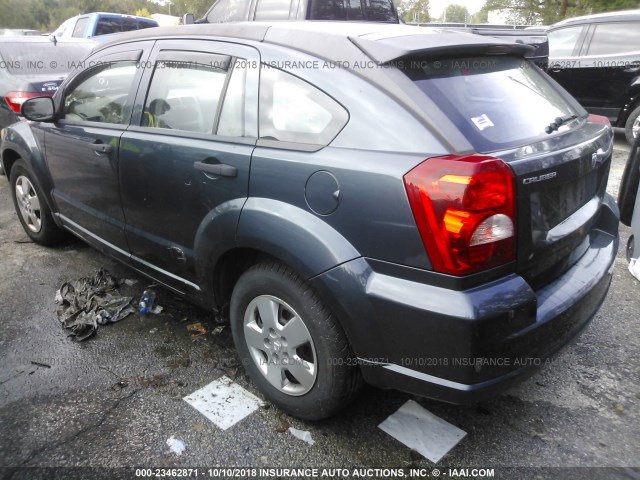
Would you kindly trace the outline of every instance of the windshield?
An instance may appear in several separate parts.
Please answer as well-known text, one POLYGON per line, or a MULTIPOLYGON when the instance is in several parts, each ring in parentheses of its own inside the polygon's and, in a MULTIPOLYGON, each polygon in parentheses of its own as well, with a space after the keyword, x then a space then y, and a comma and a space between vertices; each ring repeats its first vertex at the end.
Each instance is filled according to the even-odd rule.
MULTIPOLYGON (((478 152, 488 152, 519 145, 539 137, 550 135, 544 131, 556 118, 576 115, 567 102, 540 71, 528 61, 520 58, 500 56, 485 56, 447 59, 432 61, 411 60, 403 62, 402 69, 425 94, 450 118, 478 152)), ((577 123, 568 121, 557 130, 563 131, 572 128, 577 123)))
POLYGON ((63 74, 68 73, 76 67, 88 54, 93 46, 92 42, 82 43, 59 43, 55 46, 52 41, 34 43, 26 42, 15 42, 0 43, 0 69, 4 69, 14 75, 32 75, 56 73, 63 74))

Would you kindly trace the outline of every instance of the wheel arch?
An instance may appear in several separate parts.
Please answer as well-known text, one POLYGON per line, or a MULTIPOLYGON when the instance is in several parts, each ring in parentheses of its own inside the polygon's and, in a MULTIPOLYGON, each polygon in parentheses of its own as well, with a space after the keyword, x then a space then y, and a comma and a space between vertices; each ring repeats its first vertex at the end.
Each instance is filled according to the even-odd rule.
POLYGON ((224 309, 228 305, 235 285, 242 274, 252 266, 263 261, 273 260, 281 263, 295 271, 306 281, 340 264, 361 256, 346 239, 320 218, 292 205, 270 199, 260 199, 250 198, 243 207, 238 224, 234 242, 227 242, 227 248, 222 251, 212 252, 209 260, 202 263, 208 265, 208 277, 205 281, 205 289, 209 290, 217 309, 224 309))

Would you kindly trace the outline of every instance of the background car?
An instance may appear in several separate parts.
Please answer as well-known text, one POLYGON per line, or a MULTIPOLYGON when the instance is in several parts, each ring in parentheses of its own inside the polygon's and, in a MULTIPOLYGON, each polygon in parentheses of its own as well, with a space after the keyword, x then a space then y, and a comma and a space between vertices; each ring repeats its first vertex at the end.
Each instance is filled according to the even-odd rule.
POLYGON ((149 18, 115 13, 97 12, 75 16, 63 22, 52 34, 57 38, 85 38, 137 30, 154 27, 158 27, 158 23, 154 20, 149 18))
POLYGON ((29 29, 0 29, 0 36, 24 36, 26 35, 37 36, 41 34, 41 32, 37 30, 29 29))
POLYGON ((578 17, 562 21, 552 26, 547 30, 549 46, 549 67, 547 72, 582 104, 591 113, 608 116, 613 126, 624 128, 627 140, 631 145, 640 132, 640 43, 640 10, 629 10, 578 17))
POLYGON ((27 120, 6 129, 0 152, 8 173, 17 216, 30 238, 43 245, 55 244, 69 232, 229 321, 240 360, 266 397, 292 415, 313 420, 329 416, 355 397, 363 381, 455 403, 472 403, 497 393, 532 370, 583 330, 602 304, 611 281, 618 244, 618 209, 606 189, 614 137, 607 118, 592 116, 525 57, 529 47, 488 37, 405 26, 349 22, 247 22, 153 29, 121 35, 88 57, 89 67, 70 74, 53 98, 29 98, 21 108, 27 120))
MULTIPOLYGON (((86 40, 77 40, 63 41, 55 43, 45 37, 35 36, 16 37, 8 36, 0 36, 0 98, 0 132, 4 128, 20 119, 20 109, 23 102, 29 98, 45 95, 53 95, 68 73, 79 65, 95 45, 94 41, 86 40)), ((4 170, 0 161, 0 173, 4 170)))
MULTIPOLYGON (((387 23, 399 23, 398 13, 393 0, 365 0, 349 3, 333 0, 217 0, 202 19, 195 21, 195 23, 223 23, 235 21, 307 20, 380 22, 387 23)), ((194 23, 193 14, 187 14, 182 18, 185 24, 194 23)))
MULTIPOLYGON (((640 256, 640 197, 638 193, 640 178, 640 137, 637 137, 633 147, 630 152, 621 181, 618 198, 618 204, 620 208, 620 222, 632 228, 632 234, 629 239, 627 247, 627 259, 638 259, 640 256)), ((640 267, 637 270, 640 275, 640 267)))

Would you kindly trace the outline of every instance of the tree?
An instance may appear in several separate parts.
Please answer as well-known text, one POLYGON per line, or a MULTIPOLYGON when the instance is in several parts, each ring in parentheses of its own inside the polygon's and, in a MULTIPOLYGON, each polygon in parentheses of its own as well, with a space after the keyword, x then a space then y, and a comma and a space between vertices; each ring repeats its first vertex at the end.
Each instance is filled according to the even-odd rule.
POLYGON ((441 18, 441 22, 452 23, 468 23, 470 18, 469 11, 465 6, 457 4, 450 4, 445 9, 441 18))
POLYGON ((488 23, 488 11, 483 8, 484 9, 482 9, 471 16, 471 22, 469 23, 475 24, 479 24, 488 23))
POLYGON ((638 7, 638 0, 488 0, 482 10, 488 11, 495 10, 506 12, 506 23, 520 25, 534 25, 539 24, 550 25, 566 18, 593 13, 634 8, 638 7))
POLYGON ((400 0, 398 4, 398 11, 401 18, 408 23, 426 23, 430 21, 429 10, 429 0, 400 0))
POLYGON ((151 14, 147 8, 142 8, 135 11, 135 15, 141 17, 151 18, 151 14))

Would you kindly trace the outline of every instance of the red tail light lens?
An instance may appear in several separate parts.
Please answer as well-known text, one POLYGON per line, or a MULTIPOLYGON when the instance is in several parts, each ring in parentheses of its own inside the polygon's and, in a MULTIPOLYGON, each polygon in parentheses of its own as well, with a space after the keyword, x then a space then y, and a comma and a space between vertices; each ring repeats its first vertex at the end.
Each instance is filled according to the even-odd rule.
POLYGON ((36 97, 45 96, 51 96, 51 94, 36 92, 12 91, 5 95, 6 102, 14 113, 20 114, 22 105, 27 99, 36 97))
POLYGON ((608 117, 592 114, 591 113, 588 117, 588 121, 590 121, 594 123, 598 123, 603 124, 609 126, 611 126, 611 124, 608 117))
POLYGON ((404 176, 404 181, 412 211, 422 239, 434 269, 438 272, 461 276, 495 267, 513 260, 516 252, 515 211, 515 182, 513 173, 507 164, 497 158, 477 154, 463 157, 457 156, 436 157, 426 160, 404 176))

